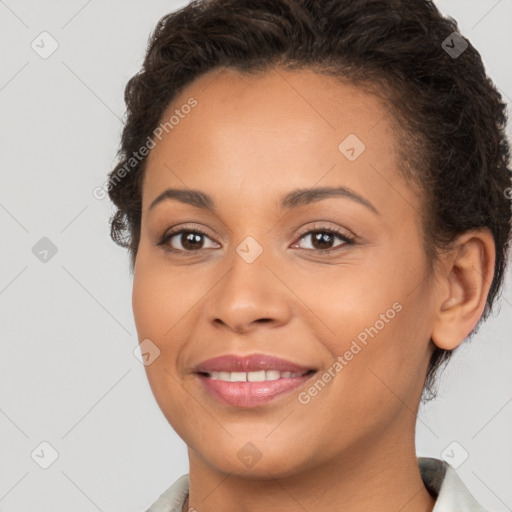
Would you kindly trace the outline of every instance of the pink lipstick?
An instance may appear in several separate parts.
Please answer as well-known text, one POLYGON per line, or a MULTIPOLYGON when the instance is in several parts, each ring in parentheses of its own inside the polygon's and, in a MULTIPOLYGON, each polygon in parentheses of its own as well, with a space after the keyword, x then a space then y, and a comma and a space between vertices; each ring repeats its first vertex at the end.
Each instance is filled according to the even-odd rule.
POLYGON ((277 357, 261 354, 254 354, 247 356, 225 355, 204 361, 197 366, 195 371, 207 391, 215 398, 230 405, 241 407, 253 407, 264 404, 301 386, 315 373, 316 369, 300 365, 277 357))

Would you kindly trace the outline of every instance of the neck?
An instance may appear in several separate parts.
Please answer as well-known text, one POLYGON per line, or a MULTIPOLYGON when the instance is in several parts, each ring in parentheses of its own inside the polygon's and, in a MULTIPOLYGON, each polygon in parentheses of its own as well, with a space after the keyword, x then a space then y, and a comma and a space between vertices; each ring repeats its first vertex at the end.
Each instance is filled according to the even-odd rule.
POLYGON ((285 477, 271 477, 271 471, 268 479, 249 479, 245 476, 219 472, 189 449, 190 468, 189 475, 190 489, 189 500, 183 510, 197 510, 201 512, 238 512, 242 510, 249 512, 295 512, 300 509, 309 511, 336 510, 347 512, 359 512, 363 510, 378 510, 382 512, 431 512, 436 503, 424 486, 420 475, 415 452, 414 425, 405 439, 403 427, 393 439, 387 436, 371 442, 367 439, 349 450, 335 456, 325 464, 285 477))

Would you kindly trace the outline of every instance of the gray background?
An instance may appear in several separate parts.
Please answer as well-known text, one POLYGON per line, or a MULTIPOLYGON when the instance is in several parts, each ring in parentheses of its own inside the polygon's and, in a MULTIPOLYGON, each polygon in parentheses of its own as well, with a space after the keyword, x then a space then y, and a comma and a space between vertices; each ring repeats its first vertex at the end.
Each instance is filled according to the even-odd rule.
MULTIPOLYGON (((108 199, 96 200, 91 191, 103 183, 114 162, 124 115, 123 90, 126 82, 140 67, 149 33, 161 16, 187 3, 158 0, 20 1, 0 2, 0 85, 1 119, 0 126, 2 182, 0 198, 2 257, 0 288, 2 339, 0 363, 0 424, 1 430, 0 511, 144 511, 175 479, 188 470, 185 446, 167 423, 152 396, 143 367, 133 353, 137 340, 131 309, 131 283, 126 252, 109 240, 108 219, 112 211, 108 199), (59 48, 45 60, 30 46, 34 40, 39 52, 49 51, 55 39, 59 48), (46 470, 39 466, 51 463, 52 450, 40 442, 47 441, 59 456, 46 470), (45 254, 49 241, 39 241, 46 236, 58 251, 45 254), (38 35, 46 30, 52 37, 38 35)), ((420 455, 452 457, 465 484, 483 505, 494 511, 512 510, 512 385, 511 370, 512 294, 509 271, 499 313, 489 319, 477 336, 456 355, 441 381, 440 398, 421 410, 417 430, 417 448, 420 455)), ((489 74, 511 103, 512 0, 439 0, 440 10, 457 18, 463 34, 481 51, 489 74)))

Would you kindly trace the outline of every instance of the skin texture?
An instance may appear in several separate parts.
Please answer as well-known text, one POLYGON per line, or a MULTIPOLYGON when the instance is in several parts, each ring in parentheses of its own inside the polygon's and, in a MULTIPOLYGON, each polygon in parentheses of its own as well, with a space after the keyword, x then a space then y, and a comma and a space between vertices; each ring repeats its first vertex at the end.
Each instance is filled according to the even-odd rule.
MULTIPOLYGON (((133 308, 139 340, 150 339, 162 352, 146 369, 151 388, 165 417, 188 446, 190 489, 188 506, 200 512, 328 510, 430 511, 435 503, 422 484, 416 460, 414 440, 415 420, 433 342, 444 348, 454 349, 470 331, 482 313, 492 276, 495 244, 486 230, 465 233, 441 257, 433 273, 428 271, 420 224, 421 196, 397 173, 396 142, 383 100, 355 87, 308 70, 286 71, 281 68, 251 76, 221 68, 200 77, 175 98, 163 120, 193 96, 198 104, 150 152, 144 180, 141 237, 134 273, 133 308), (243 354, 267 353, 319 371, 302 388, 257 408, 243 409, 218 402, 207 393, 192 369, 201 361, 224 354, 243 354), (374 325, 395 303, 402 307, 307 405, 297 399, 348 350, 361 332, 374 325), (328 198, 292 210, 280 209, 280 198, 293 189, 346 186, 370 202, 379 213, 347 197, 328 198), (217 209, 213 212, 172 200, 164 200, 149 211, 150 203, 167 188, 197 189, 213 197, 217 209), (156 244, 172 228, 201 228, 208 235, 184 256, 156 244), (332 238, 330 253, 321 253, 308 232, 334 228, 355 239, 353 245, 332 238), (350 134, 356 134, 367 148, 352 162, 337 147, 350 134), (250 235, 264 250, 251 264, 238 255, 235 249, 250 235), (237 454, 250 442, 262 457, 249 468, 237 454)), ((180 234, 167 242, 167 248, 185 251, 180 234)))

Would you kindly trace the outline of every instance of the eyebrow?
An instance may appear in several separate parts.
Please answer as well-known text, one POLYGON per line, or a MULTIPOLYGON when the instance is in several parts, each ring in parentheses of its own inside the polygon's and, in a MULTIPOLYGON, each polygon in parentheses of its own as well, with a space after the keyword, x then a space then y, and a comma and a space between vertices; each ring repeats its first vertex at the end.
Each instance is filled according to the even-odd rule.
MULTIPOLYGON (((296 189, 286 194, 281 200, 281 208, 286 209, 295 209, 324 199, 336 197, 347 198, 352 200, 366 207, 376 214, 380 214, 372 203, 349 188, 340 186, 341 187, 325 187, 305 189, 296 189)), ((152 209, 158 204, 166 200, 176 200, 194 207, 213 211, 217 208, 212 197, 198 190, 190 189, 175 189, 169 188, 157 196, 149 205, 148 210, 152 209)))

